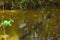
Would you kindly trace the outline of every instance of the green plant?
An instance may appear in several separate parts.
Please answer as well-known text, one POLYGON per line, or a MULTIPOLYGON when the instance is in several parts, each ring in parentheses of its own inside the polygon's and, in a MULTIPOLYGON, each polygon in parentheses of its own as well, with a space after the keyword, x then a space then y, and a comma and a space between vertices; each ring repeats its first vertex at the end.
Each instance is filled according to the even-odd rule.
MULTIPOLYGON (((10 18, 7 20, 1 21, 1 23, 0 27, 4 28, 3 29, 3 32, 5 36, 6 34, 5 27, 7 27, 12 26, 11 22, 14 22, 14 20, 10 18)), ((6 40, 6 37, 4 37, 4 40, 6 40)))
POLYGON ((39 0, 20 0, 20 4, 23 5, 19 7, 28 8, 33 8, 37 7, 38 4, 39 6, 39 0))
POLYGON ((12 26, 11 22, 15 22, 10 18, 9 20, 6 20, 1 23, 1 26, 6 26, 4 27, 11 26, 12 26))

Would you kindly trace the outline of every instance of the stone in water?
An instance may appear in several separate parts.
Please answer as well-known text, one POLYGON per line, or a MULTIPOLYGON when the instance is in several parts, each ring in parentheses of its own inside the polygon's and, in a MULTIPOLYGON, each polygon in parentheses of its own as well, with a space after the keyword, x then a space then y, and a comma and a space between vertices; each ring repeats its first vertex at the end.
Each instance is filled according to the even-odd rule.
POLYGON ((26 23, 22 23, 19 27, 20 28, 25 28, 26 27, 26 23))

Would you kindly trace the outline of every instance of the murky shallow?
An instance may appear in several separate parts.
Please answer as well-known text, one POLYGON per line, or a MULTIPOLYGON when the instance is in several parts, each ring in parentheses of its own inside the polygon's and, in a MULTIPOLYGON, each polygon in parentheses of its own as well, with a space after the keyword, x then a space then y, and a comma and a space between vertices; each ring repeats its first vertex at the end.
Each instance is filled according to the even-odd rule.
MULTIPOLYGON (((50 37, 53 37, 52 40, 57 40, 58 38, 58 34, 60 37, 59 33, 60 35, 60 27, 56 27, 59 26, 60 26, 60 9, 58 8, 40 8, 42 9, 32 10, 0 10, 0 23, 1 25, 1 21, 8 20, 6 19, 12 18, 14 20, 14 24, 13 22, 11 27, 5 27, 6 35, 8 35, 6 38, 6 40, 19 40, 17 39, 23 35, 23 34, 30 31, 31 29, 33 34, 33 30, 32 29, 34 28, 34 25, 40 22, 43 22, 43 25, 41 26, 42 27, 36 30, 36 28, 34 31, 38 33, 36 34, 40 36, 37 37, 41 38, 38 40, 47 40, 49 36, 50 37), (21 23, 27 23, 27 26, 25 29, 20 29, 19 27, 21 23), (51 15, 50 19, 49 16, 46 20, 46 17, 49 13, 51 15), (28 21, 29 22, 27 22, 27 21, 28 21)), ((3 35, 4 33, 4 31, 2 30, 4 30, 1 26, 0 28, 0 35, 3 35)), ((32 40, 31 36, 27 38, 25 39, 27 40, 32 40)), ((5 37, 0 36, 0 40, 4 40, 5 39, 1 39, 5 37)), ((31 35, 32 35, 32 34, 31 33, 31 35)))

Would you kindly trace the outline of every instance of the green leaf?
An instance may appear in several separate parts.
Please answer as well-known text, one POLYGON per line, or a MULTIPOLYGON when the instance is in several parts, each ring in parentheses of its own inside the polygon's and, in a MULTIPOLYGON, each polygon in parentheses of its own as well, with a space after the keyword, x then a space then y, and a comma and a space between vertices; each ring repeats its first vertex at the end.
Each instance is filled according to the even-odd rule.
POLYGON ((8 26, 12 26, 10 21, 5 20, 5 21, 1 23, 1 25, 7 27, 8 26))

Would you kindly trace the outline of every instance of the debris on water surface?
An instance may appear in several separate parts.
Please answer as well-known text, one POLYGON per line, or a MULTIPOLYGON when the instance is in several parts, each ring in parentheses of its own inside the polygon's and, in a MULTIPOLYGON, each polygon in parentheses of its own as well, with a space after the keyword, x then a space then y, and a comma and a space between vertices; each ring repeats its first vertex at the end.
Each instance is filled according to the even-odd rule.
POLYGON ((25 23, 21 23, 23 24, 20 24, 19 28, 21 28, 21 29, 26 27, 27 24, 25 23))
POLYGON ((1 23, 1 25, 6 26, 12 26, 10 22, 10 21, 5 20, 5 21, 1 23))
POLYGON ((14 22, 14 20, 10 19, 8 20, 4 20, 1 24, 1 26, 7 26, 5 27, 9 26, 12 26, 11 22, 14 22))

